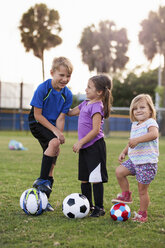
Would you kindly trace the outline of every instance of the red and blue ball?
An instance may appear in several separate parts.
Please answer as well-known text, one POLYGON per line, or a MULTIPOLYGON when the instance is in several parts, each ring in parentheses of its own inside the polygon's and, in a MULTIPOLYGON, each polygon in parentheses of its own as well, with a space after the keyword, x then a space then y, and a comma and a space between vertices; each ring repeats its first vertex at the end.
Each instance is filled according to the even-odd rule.
POLYGON ((131 211, 128 205, 123 203, 117 203, 113 205, 110 210, 110 214, 111 218, 115 221, 125 221, 129 219, 131 215, 131 211))

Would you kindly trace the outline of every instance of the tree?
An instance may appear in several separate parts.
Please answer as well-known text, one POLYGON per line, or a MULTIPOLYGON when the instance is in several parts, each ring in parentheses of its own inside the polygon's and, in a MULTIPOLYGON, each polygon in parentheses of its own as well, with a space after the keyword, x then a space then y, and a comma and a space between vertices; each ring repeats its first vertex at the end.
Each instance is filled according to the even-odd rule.
MULTIPOLYGON (((165 7, 159 7, 158 13, 151 11, 148 16, 148 19, 143 20, 141 24, 142 28, 142 29, 139 33, 139 41, 144 47, 144 53, 146 56, 148 60, 152 61, 153 58, 158 54, 160 54, 164 59, 164 65, 162 79, 163 79, 162 83, 164 87, 163 101, 163 105, 165 108, 165 7)), ((161 133, 164 137, 165 135, 165 114, 164 112, 162 116, 161 133)))
POLYGON ((27 52, 31 50, 33 50, 34 55, 40 59, 41 59, 42 63, 42 67, 43 81, 44 79, 44 51, 61 44, 62 40, 57 34, 61 31, 61 27, 59 23, 59 15, 58 11, 51 9, 50 11, 45 4, 36 4, 35 6, 30 8, 27 12, 23 14, 22 19, 21 19, 19 28, 21 33, 21 41, 23 44, 27 52))
POLYGON ((96 69, 97 73, 112 73, 117 71, 117 69, 123 69, 126 63, 128 62, 129 58, 125 55, 128 49, 129 42, 127 38, 126 30, 124 28, 117 30, 115 23, 110 21, 100 21, 98 29, 93 25, 85 28, 82 35, 80 42, 78 46, 81 49, 83 62, 87 64, 90 72, 96 69))
POLYGON ((114 78, 113 81, 114 86, 113 87, 112 93, 114 101, 113 106, 120 107, 129 107, 131 102, 133 98, 139 94, 145 93, 151 95, 151 96, 154 102, 155 100, 155 91, 157 84, 157 75, 158 71, 156 68, 155 70, 151 70, 147 72, 143 72, 140 76, 138 76, 132 72, 128 74, 123 83, 121 83, 118 79, 114 78))
POLYGON ((72 103, 71 108, 73 108, 80 104, 82 102, 80 101, 79 101, 77 96, 75 95, 73 95, 73 99, 72 103))

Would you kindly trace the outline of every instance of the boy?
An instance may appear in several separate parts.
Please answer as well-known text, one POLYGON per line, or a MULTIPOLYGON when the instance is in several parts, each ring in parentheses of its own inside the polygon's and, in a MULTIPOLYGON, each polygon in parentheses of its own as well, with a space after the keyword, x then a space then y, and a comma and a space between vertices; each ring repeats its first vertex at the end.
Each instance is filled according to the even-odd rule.
MULTIPOLYGON (((49 198, 52 188, 54 180, 53 177, 53 173, 56 160, 60 150, 60 144, 65 143, 65 139, 63 133, 64 126, 65 122, 65 115, 69 110, 72 103, 72 93, 66 86, 70 80, 73 69, 71 62, 65 57, 60 57, 53 60, 52 67, 50 71, 52 78, 47 80, 39 85, 35 92, 30 105, 32 106, 31 111, 29 115, 29 126, 31 131, 33 135, 39 142, 43 150, 43 156, 41 166, 40 177, 34 182, 33 187, 34 187, 43 192, 46 193, 47 197, 49 198)), ((47 207, 47 211, 54 211, 53 207, 48 203, 47 207)))

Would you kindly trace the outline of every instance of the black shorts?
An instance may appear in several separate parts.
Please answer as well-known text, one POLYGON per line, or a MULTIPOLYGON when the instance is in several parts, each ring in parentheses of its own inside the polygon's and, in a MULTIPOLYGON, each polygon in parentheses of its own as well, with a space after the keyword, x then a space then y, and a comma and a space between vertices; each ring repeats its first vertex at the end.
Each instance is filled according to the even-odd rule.
MULTIPOLYGON (((48 129, 39 123, 36 122, 36 123, 29 124, 29 129, 30 127, 31 132, 36 139, 38 140, 43 150, 43 152, 46 150, 51 139, 52 140, 53 138, 57 138, 57 136, 52 132, 48 129)), ((53 161, 54 161, 54 164, 57 158, 56 156, 53 161)))
POLYGON ((79 154, 79 172, 78 179, 82 181, 87 181, 93 183, 103 182, 108 182, 108 176, 106 166, 106 147, 105 142, 103 138, 101 138, 92 145, 86 148, 82 149, 80 149, 79 154))

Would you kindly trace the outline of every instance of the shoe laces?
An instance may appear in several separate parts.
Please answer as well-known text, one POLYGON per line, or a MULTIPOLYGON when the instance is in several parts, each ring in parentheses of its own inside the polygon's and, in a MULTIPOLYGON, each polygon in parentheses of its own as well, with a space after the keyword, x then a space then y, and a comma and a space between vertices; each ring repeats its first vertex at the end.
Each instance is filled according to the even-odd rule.
POLYGON ((131 199, 131 192, 128 193, 124 192, 122 193, 118 193, 117 196, 118 199, 122 199, 130 201, 131 199))
POLYGON ((123 200, 127 199, 126 198, 123 194, 119 193, 117 195, 117 199, 123 200))
POLYGON ((134 218, 137 219, 135 218, 139 219, 142 218, 142 215, 141 215, 134 211, 134 218))
POLYGON ((117 194, 117 198, 120 197, 122 197, 122 195, 123 194, 119 193, 117 194))

